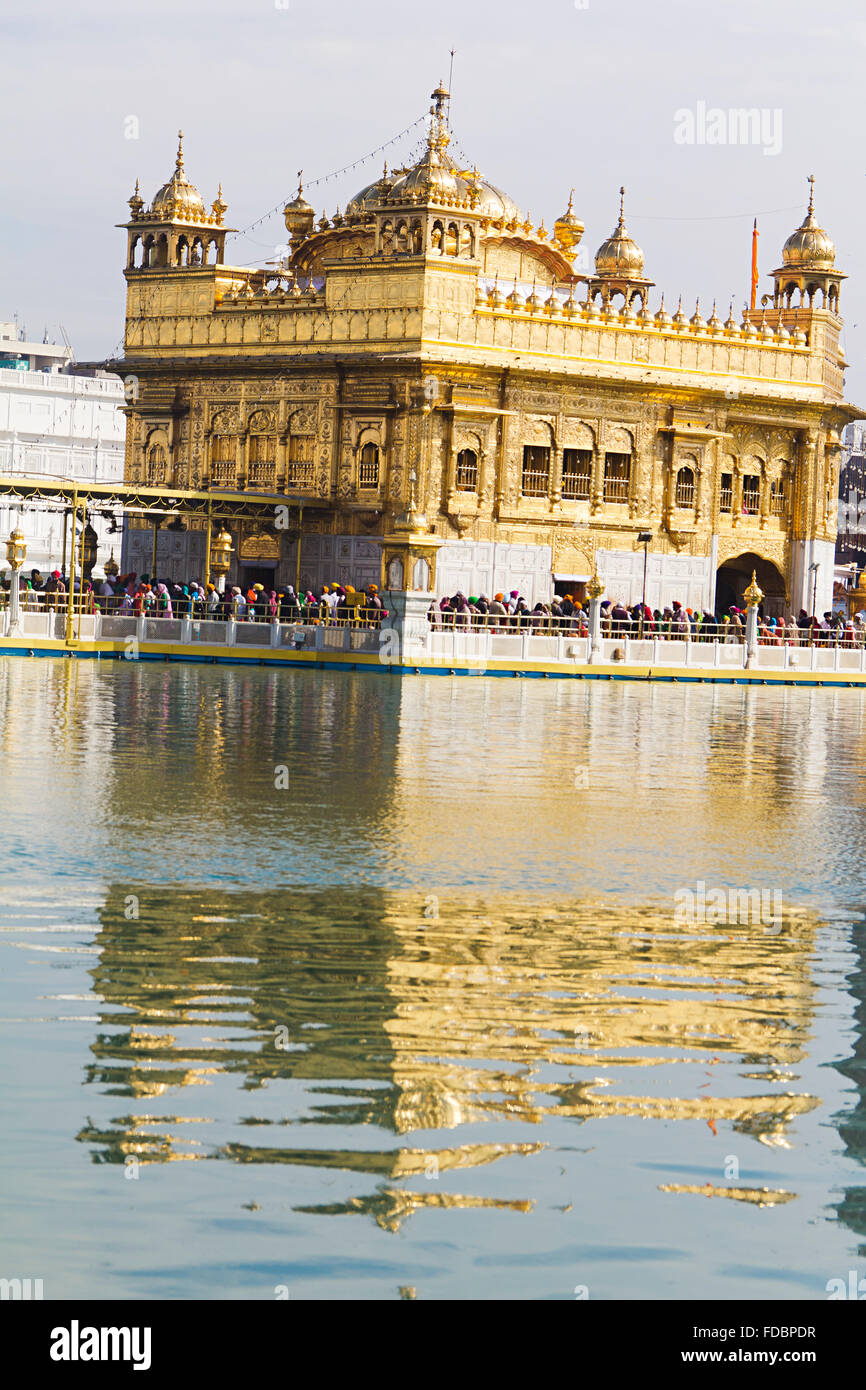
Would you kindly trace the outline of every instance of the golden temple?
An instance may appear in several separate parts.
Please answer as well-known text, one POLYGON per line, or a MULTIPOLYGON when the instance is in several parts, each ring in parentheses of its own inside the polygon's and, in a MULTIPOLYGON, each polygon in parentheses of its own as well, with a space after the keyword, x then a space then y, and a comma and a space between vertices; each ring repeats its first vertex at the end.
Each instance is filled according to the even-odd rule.
MULTIPOLYGON (((816 221, 812 192, 804 220, 785 243, 771 292, 738 322, 732 313, 652 309, 644 254, 626 228, 624 189, 615 226, 588 267, 573 195, 551 229, 534 222, 475 168, 460 168, 452 156, 448 90, 435 88, 424 155, 411 167, 384 172, 331 218, 317 216, 301 188, 283 212, 291 244, 283 261, 261 269, 226 264, 227 208, 220 189, 210 208, 186 176, 181 143, 174 173, 147 207, 137 188, 129 201, 125 352, 113 367, 130 379, 125 482, 263 497, 259 515, 234 522, 231 581, 378 583, 393 591, 483 593, 517 587, 530 601, 582 587, 597 572, 610 597, 638 601, 647 546, 646 597, 654 608, 678 599, 704 611, 735 603, 755 569, 770 613, 831 605, 841 429, 859 413, 844 400, 839 295, 842 280, 831 239, 816 221), (282 530, 274 496, 292 504, 282 530)), ((203 576, 207 560, 203 520, 174 536, 168 558, 177 576, 203 576)), ((151 522, 140 520, 125 535, 124 568, 150 570, 151 522)))

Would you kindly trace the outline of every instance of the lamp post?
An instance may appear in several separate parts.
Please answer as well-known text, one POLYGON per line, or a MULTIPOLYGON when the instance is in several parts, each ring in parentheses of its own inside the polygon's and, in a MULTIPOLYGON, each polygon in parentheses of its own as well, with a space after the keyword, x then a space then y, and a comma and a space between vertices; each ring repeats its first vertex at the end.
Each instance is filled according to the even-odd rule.
POLYGON ((812 577, 812 618, 816 619, 816 598, 818 574, 820 567, 819 562, 812 562, 809 567, 809 572, 812 577))
POLYGON ((224 588, 225 580, 231 561, 231 555, 233 551, 231 534, 223 529, 214 540, 211 548, 209 569, 214 576, 216 587, 222 592, 220 585, 224 588))
POLYGON ((595 572, 586 587, 586 593, 590 600, 590 648, 589 659, 590 665, 598 660, 601 648, 600 611, 601 598, 604 592, 604 586, 595 572))
POLYGON ((26 557, 27 550, 23 535, 16 526, 6 543, 7 559, 12 572, 12 577, 10 593, 10 611, 9 634, 13 634, 19 626, 20 614, 20 604, 19 573, 26 557))
POLYGON ((649 544, 652 539, 652 532, 640 532, 637 537, 638 543, 644 545, 643 581, 640 619, 639 628, 639 638, 643 639, 646 603, 646 592, 648 549, 649 544))
POLYGON ((743 595, 747 605, 746 646, 746 667, 751 666, 757 656, 758 646, 758 607, 764 597, 764 593, 757 584, 755 571, 753 570, 752 580, 743 595))

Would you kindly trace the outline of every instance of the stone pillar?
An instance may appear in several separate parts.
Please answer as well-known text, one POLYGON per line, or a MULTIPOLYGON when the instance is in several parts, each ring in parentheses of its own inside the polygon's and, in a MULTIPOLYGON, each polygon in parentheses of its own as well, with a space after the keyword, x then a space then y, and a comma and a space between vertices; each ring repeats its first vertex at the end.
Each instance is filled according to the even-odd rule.
POLYGON ((17 635, 20 622, 20 577, 19 568, 13 567, 9 595, 9 624, 7 636, 17 635))
POLYGON ((389 612, 380 631, 380 649, 382 660, 387 664, 402 664, 411 665, 415 659, 429 654, 431 625, 428 621, 427 614, 434 597, 432 593, 418 590, 389 590, 385 596, 389 612))
POLYGON ((605 588, 595 573, 587 585, 586 592, 590 600, 590 642, 589 663, 593 664, 599 661, 601 657, 601 601, 605 588))

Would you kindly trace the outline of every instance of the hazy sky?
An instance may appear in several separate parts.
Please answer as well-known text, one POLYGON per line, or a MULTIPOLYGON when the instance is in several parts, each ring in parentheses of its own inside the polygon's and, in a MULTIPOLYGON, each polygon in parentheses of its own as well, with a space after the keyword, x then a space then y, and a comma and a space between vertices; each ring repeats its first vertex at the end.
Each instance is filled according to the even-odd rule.
MULTIPOLYGON (((862 146, 866 13, 858 0, 656 0, 440 0, 424 5, 407 0, 120 0, 29 0, 0 21, 0 67, 5 113, 0 214, 0 320, 17 312, 33 337, 64 327, 80 358, 110 355, 123 334, 125 232, 118 231, 136 176, 147 201, 173 171, 177 127, 183 127, 187 174, 210 203, 221 178, 229 225, 242 228, 295 192, 297 168, 304 167, 309 201, 330 212, 381 171, 383 154, 336 180, 313 187, 313 180, 358 159, 424 114, 456 48, 451 122, 462 152, 536 220, 552 225, 572 187, 591 255, 616 222, 619 184, 625 183, 627 224, 646 254, 646 271, 673 310, 680 292, 689 315, 699 294, 705 318, 715 297, 724 318, 732 295, 740 309, 748 292, 752 217, 759 218, 761 293, 771 288, 766 273, 780 263, 782 242, 803 218, 809 172, 816 175, 816 213, 837 244, 837 264, 853 278, 842 287, 849 399, 866 406, 866 275, 860 230, 866 223, 862 146), (721 129, 716 111, 757 108, 764 125, 748 143, 708 143, 721 129)), ((286 234, 278 214, 229 246, 236 265, 268 261, 286 234)), ((419 129, 386 152, 390 164, 404 163, 421 135, 419 129)))

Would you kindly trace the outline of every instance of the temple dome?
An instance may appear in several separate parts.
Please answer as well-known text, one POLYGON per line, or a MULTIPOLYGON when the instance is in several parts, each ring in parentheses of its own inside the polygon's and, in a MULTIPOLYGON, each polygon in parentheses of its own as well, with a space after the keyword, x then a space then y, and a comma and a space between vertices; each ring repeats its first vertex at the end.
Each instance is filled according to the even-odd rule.
POLYGON ((202 219, 206 216, 205 203, 199 191, 187 179, 184 172, 182 144, 183 134, 180 130, 175 170, 170 180, 159 189, 153 199, 151 211, 165 215, 185 217, 194 220, 202 219))
POLYGON ((786 240, 783 250, 783 263, 786 267, 821 270, 830 270, 835 264, 835 245, 825 230, 820 227, 815 220, 813 210, 814 178, 810 178, 811 187, 809 205, 803 222, 786 240))
POLYGON ((493 221, 518 219, 520 215, 517 205, 497 187, 481 177, 477 169, 460 169, 447 152, 450 141, 446 112, 449 93, 441 82, 433 94, 432 120, 424 155, 413 167, 400 171, 396 177, 385 177, 359 191, 349 204, 347 210, 361 211, 383 202, 420 201, 427 199, 462 202, 467 198, 476 213, 493 221))
POLYGON ((596 253, 595 262, 596 274, 600 276, 623 278, 639 278, 643 276, 644 266, 644 255, 638 244, 628 235, 624 222, 623 210, 624 188, 620 188, 621 199, 619 220, 613 234, 603 242, 596 253))

